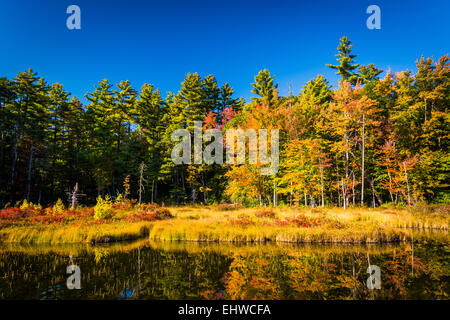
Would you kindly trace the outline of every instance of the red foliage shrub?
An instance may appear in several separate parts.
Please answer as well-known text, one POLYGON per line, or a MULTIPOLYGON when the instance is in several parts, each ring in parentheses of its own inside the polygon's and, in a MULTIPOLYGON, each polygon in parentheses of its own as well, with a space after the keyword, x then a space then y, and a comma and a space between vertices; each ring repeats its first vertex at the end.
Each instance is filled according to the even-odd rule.
POLYGON ((129 217, 128 216, 128 220, 132 222, 139 221, 151 221, 169 219, 174 217, 167 208, 162 207, 158 208, 157 206, 154 206, 150 207, 146 207, 148 208, 152 208, 152 209, 145 211, 140 211, 136 214, 129 217))
POLYGON ((232 225, 243 226, 254 225, 255 223, 254 221, 249 218, 249 217, 244 215, 240 215, 237 219, 231 219, 233 218, 228 219, 229 221, 232 225))
POLYGON ((264 211, 260 211, 255 214, 256 217, 263 218, 273 218, 275 217, 275 213, 273 211, 269 210, 262 210, 264 211))
MULTIPOLYGON (((65 223, 70 223, 77 226, 80 225, 86 226, 107 223, 107 220, 103 219, 93 219, 94 215, 94 207, 86 208, 82 207, 76 210, 66 210, 61 213, 55 214, 51 207, 43 209, 39 209, 31 207, 23 208, 10 207, 5 209, 0 210, 0 228, 6 227, 12 225, 42 224, 47 225, 53 224, 57 225, 65 223)), ((164 207, 160 207, 156 204, 143 204, 137 214, 132 215, 128 217, 128 221, 148 221, 161 220, 173 218, 173 216, 168 209, 164 207)), ((121 204, 116 207, 121 208, 121 204)))
POLYGON ((296 225, 300 227, 308 227, 306 228, 320 226, 324 222, 322 218, 313 218, 307 217, 304 215, 299 215, 290 221, 291 223, 296 225))
POLYGON ((239 209, 241 208, 241 206, 237 204, 228 204, 224 203, 226 204, 220 204, 216 206, 216 210, 219 211, 227 211, 239 209))
POLYGON ((294 225, 298 227, 308 228, 321 226, 326 224, 331 227, 340 229, 345 227, 345 225, 339 221, 335 221, 322 217, 309 217, 302 214, 297 216, 294 218, 286 218, 282 220, 275 218, 273 220, 275 224, 279 226, 283 226, 294 225))

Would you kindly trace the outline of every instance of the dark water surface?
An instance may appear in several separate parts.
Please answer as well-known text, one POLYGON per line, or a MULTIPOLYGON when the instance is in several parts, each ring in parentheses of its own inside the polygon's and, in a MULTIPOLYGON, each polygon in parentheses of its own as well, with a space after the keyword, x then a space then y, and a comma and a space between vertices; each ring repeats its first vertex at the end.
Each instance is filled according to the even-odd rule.
POLYGON ((424 243, 383 246, 340 246, 248 245, 141 242, 102 246, 32 246, 28 247, 13 245, 0 247, 0 299, 449 299, 450 285, 449 245, 424 243), (381 290, 368 290, 367 284, 369 261, 380 268, 381 290), (69 276, 66 272, 67 267, 73 264, 80 267, 81 289, 69 290, 66 283, 69 276))

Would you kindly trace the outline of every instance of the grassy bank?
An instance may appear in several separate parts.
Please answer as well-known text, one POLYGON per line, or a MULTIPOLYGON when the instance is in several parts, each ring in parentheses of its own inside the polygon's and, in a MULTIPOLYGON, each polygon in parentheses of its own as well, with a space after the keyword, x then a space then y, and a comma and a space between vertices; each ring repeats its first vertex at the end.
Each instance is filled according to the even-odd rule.
POLYGON ((69 225, 49 226, 45 225, 29 226, 22 226, 10 227, 0 230, 0 238, 2 242, 9 243, 25 243, 48 244, 75 243, 103 243, 119 241, 133 240, 143 238, 147 236, 151 227, 151 222, 137 222, 133 223, 113 222, 99 225, 85 226, 69 225))
MULTIPOLYGON (((144 208, 118 206, 113 208, 108 219, 97 219, 90 208, 84 208, 77 212, 68 212, 50 215, 24 214, 22 219, 6 223, 0 228, 0 241, 4 243, 38 243, 42 244, 79 243, 97 243, 149 238, 150 240, 163 241, 228 242, 259 243, 267 242, 290 243, 384 243, 417 240, 435 240, 448 243, 449 210, 448 206, 441 206, 407 209, 315 209, 281 208, 272 209, 221 207, 179 207, 159 208, 152 206, 144 208)), ((15 215, 20 212, 14 208, 15 215)))
POLYGON ((282 242, 305 243, 382 243, 393 242, 427 239, 449 240, 447 233, 449 222, 449 215, 447 209, 425 214, 421 211, 381 209, 377 210, 363 209, 312 209, 273 209, 269 210, 253 209, 238 209, 230 211, 219 211, 209 208, 182 208, 170 208, 176 218, 158 222, 151 228, 149 237, 153 240, 174 241, 217 241, 240 242, 282 242), (445 232, 431 232, 431 230, 440 230, 445 232), (420 230, 427 230, 430 232, 417 232, 420 230))

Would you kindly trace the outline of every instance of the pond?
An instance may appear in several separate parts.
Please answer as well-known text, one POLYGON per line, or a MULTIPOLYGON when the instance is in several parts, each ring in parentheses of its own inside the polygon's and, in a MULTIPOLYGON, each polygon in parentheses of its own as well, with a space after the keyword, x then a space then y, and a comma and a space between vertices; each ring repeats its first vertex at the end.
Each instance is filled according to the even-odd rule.
POLYGON ((384 246, 278 245, 241 245, 210 243, 176 243, 140 241, 131 243, 120 243, 98 246, 85 245, 71 246, 37 246, 1 245, 0 250, 0 299, 448 299, 450 291, 449 245, 432 243, 410 243, 384 246), (80 289, 68 289, 67 280, 71 275, 66 272, 69 265, 79 266, 80 289), (369 290, 368 285, 368 264, 379 267, 379 278, 370 279, 374 285, 379 279, 380 289, 369 290))

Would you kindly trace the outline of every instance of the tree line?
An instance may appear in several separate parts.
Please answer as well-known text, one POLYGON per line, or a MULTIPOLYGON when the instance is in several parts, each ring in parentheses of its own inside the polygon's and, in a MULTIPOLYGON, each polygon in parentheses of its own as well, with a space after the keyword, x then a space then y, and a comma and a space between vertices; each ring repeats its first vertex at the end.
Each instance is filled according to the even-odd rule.
POLYGON ((165 97, 152 84, 145 84, 137 91, 127 80, 115 85, 104 79, 85 95, 88 102, 85 106, 57 83, 51 85, 31 69, 17 74, 14 79, 0 78, 0 204, 12 204, 23 199, 44 204, 54 203, 58 198, 67 199, 76 183, 86 196, 83 200, 86 204, 93 203, 98 195, 122 196, 152 202, 176 204, 199 203, 207 204, 229 202, 252 205, 357 206, 378 206, 388 202, 411 205, 418 201, 448 202, 450 198, 448 188, 450 158, 448 154, 449 120, 447 109, 450 99, 448 54, 436 60, 422 57, 416 61, 417 71, 387 72, 380 78, 382 70, 372 64, 360 65, 355 62, 351 41, 344 36, 338 45, 337 63, 328 65, 342 78, 337 88, 333 88, 323 76, 319 75, 305 84, 298 95, 280 96, 275 78, 266 68, 256 75, 252 92, 255 96, 247 103, 241 98, 235 98, 233 88, 227 83, 220 85, 213 75, 202 77, 196 73, 187 74, 177 93, 168 92, 165 97), (261 176, 258 164, 233 165, 173 164, 170 153, 176 143, 171 140, 172 131, 182 128, 193 130, 194 121, 203 121, 203 128, 280 129, 280 169, 275 176, 261 176))

